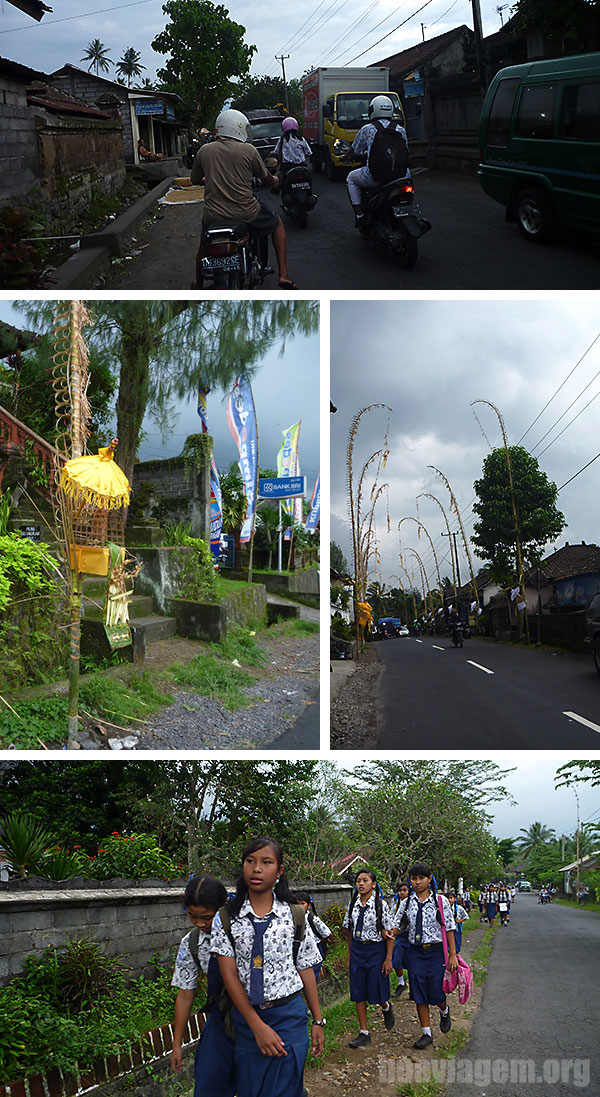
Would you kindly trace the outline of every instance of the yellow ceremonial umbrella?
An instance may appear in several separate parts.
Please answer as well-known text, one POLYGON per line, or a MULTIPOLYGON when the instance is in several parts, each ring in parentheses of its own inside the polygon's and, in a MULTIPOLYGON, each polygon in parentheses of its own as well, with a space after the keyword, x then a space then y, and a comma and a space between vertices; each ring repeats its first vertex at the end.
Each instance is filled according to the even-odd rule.
MULTIPOLYGON (((75 523, 85 506, 106 515, 108 511, 128 505, 130 492, 129 481, 114 460, 114 449, 118 443, 118 439, 113 439, 110 446, 99 449, 97 455, 85 455, 66 462, 61 472, 60 487, 73 504, 79 508, 73 519, 75 523)), ((83 574, 107 575, 109 567, 109 548, 104 546, 75 543, 70 545, 71 567, 83 574)), ((83 538, 77 537, 78 542, 83 538)))

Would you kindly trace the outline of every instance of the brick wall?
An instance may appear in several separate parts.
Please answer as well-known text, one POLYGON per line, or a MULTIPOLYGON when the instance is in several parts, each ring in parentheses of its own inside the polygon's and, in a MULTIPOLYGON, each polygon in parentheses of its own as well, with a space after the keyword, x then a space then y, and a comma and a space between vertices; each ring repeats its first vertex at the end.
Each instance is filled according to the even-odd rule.
POLYGON ((0 75, 0 204, 17 199, 25 195, 38 185, 39 166, 35 130, 35 118, 32 111, 28 108, 24 84, 0 75))
POLYGON ((123 135, 120 122, 113 120, 67 118, 36 108, 35 113, 39 153, 40 175, 48 212, 53 222, 66 230, 76 224, 81 213, 89 207, 95 193, 110 195, 119 191, 125 181, 126 171, 123 150, 123 135))

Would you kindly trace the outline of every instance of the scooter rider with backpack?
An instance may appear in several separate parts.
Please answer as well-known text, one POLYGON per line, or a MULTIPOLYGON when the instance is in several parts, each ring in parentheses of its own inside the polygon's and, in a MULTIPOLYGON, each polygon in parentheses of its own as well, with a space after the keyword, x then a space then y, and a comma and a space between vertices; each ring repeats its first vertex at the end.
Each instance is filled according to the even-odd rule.
POLYGON ((369 189, 402 176, 410 177, 408 169, 408 143, 405 129, 393 118, 394 108, 392 100, 387 95, 378 95, 371 100, 368 110, 369 122, 360 129, 352 145, 352 152, 357 156, 364 156, 366 161, 363 166, 350 172, 347 177, 348 194, 355 213, 355 226, 359 228, 363 213, 361 202, 361 188, 369 189))

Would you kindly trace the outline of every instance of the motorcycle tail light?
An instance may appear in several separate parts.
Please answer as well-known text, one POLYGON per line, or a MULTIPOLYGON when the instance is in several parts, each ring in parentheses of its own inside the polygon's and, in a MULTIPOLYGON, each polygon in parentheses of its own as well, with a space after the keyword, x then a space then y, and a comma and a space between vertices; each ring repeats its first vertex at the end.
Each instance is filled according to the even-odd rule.
POLYGON ((232 254, 237 251, 238 243, 231 241, 224 242, 215 242, 210 244, 210 253, 214 256, 224 256, 232 254))

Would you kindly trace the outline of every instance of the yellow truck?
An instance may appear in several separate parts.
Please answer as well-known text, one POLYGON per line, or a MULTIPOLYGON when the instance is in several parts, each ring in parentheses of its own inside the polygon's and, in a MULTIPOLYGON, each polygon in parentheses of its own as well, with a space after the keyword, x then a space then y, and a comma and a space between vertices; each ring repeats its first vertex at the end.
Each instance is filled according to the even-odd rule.
POLYGON ((361 127, 369 121, 368 112, 369 102, 378 94, 388 94, 395 106, 394 118, 405 127, 405 119, 401 101, 397 93, 389 91, 389 69, 382 67, 354 68, 350 67, 328 68, 319 66, 303 79, 303 135, 311 146, 314 170, 324 170, 330 179, 340 178, 360 163, 356 159, 341 159, 348 150, 361 127))

